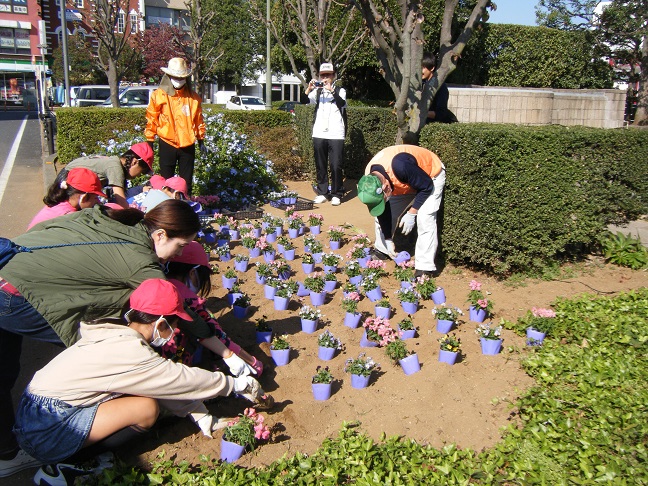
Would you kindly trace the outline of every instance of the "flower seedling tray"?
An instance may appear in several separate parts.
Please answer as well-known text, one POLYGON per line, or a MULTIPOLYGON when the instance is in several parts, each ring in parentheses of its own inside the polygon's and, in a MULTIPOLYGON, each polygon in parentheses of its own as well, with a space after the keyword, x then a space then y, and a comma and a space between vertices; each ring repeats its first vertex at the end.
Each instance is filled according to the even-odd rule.
POLYGON ((214 219, 213 215, 198 215, 199 220, 202 226, 204 226, 208 224, 214 220, 214 219))
POLYGON ((287 204, 282 201, 270 201, 270 206, 281 209, 286 209, 290 206, 294 206, 295 210, 299 211, 308 210, 312 210, 314 202, 302 197, 298 197, 296 203, 291 205, 287 204))
POLYGON ((222 214, 233 218, 237 220, 250 219, 258 219, 262 218, 263 214, 263 210, 259 208, 255 207, 250 207, 245 209, 233 212, 226 209, 222 209, 222 214))

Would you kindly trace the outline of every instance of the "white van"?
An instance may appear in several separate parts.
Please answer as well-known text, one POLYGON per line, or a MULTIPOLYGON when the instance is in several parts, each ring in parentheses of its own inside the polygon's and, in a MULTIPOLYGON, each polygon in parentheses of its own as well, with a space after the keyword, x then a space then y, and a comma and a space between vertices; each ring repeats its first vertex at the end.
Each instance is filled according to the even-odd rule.
MULTIPOLYGON (((145 86, 130 86, 120 93, 119 97, 120 107, 125 108, 146 108, 149 103, 151 93, 156 90, 159 86, 155 85, 149 85, 145 86)), ((99 106, 104 107, 112 107, 112 101, 108 98, 99 106)))
POLYGON ((86 85, 84 86, 80 86, 76 98, 76 106, 81 107, 94 106, 102 104, 106 99, 110 97, 110 87, 106 85, 86 85))

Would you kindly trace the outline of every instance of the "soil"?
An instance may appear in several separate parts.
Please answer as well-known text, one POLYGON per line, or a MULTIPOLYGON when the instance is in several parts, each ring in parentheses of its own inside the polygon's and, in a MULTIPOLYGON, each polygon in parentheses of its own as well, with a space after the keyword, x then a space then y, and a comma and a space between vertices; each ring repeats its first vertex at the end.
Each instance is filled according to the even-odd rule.
MULTIPOLYGON (((501 429, 516 420, 515 410, 509 404, 535 383, 521 368, 520 362, 528 352, 524 338, 505 329, 502 353, 495 356, 482 356, 474 324, 468 320, 467 299, 469 280, 478 279, 495 302, 494 321, 502 319, 514 321, 534 306, 547 307, 558 297, 571 297, 584 293, 608 295, 648 285, 648 274, 606 264, 597 257, 563 270, 560 279, 548 281, 526 280, 515 284, 460 267, 446 266, 435 282, 445 289, 448 303, 463 308, 465 315, 454 331, 461 338, 463 357, 453 366, 438 361, 439 347, 435 319, 431 316, 432 301, 424 301, 413 319, 418 329, 417 337, 407 341, 408 348, 417 352, 421 365, 421 372, 406 376, 399 366, 391 363, 382 349, 359 347, 362 328, 350 329, 343 325, 344 310, 338 305, 343 295, 339 287, 321 308, 324 318, 314 335, 301 332, 298 310, 301 306, 294 296, 288 311, 275 311, 272 302, 264 298, 263 287, 255 282, 253 267, 241 276, 242 287, 252 298, 252 311, 246 320, 235 319, 225 300, 226 291, 220 286, 220 276, 213 276, 214 289, 208 304, 227 333, 238 343, 263 362, 266 367, 259 381, 276 402, 275 408, 263 414, 274 430, 272 440, 242 457, 237 463, 247 467, 262 466, 297 452, 312 454, 327 437, 335 437, 344 421, 359 421, 361 430, 377 440, 382 434, 402 436, 437 447, 450 443, 480 451, 493 445, 501 438, 501 429), (254 319, 265 315, 276 333, 287 334, 292 348, 290 364, 275 368, 267 345, 255 345, 254 319), (381 370, 373 373, 369 388, 351 389, 350 378, 343 370, 346 361, 364 351, 381 364, 381 370), (318 365, 329 366, 335 378, 332 398, 322 402, 314 401, 311 390, 311 379, 318 365), (331 361, 323 362, 317 357, 317 336, 327 328, 346 345, 331 361)), ((119 456, 130 463, 146 467, 162 451, 169 457, 198 464, 201 453, 219 458, 221 432, 216 432, 213 439, 205 438, 189 419, 161 420, 148 438, 123 451, 119 456)), ((338 208, 325 203, 312 211, 324 215, 324 231, 331 224, 348 224, 347 235, 364 232, 373 240, 373 222, 365 207, 351 193, 338 208)), ((207 405, 216 417, 234 417, 249 405, 242 398, 215 399, 207 405)), ((393 325, 405 317, 394 295, 398 283, 391 277, 384 277, 380 283, 396 308, 392 321, 393 325)), ((309 183, 295 182, 288 185, 303 197, 313 198, 309 183)), ((299 256, 292 264, 295 279, 304 281, 299 256)), ((363 297, 359 310, 373 314, 373 303, 363 297)), ((232 242, 233 254, 245 251, 238 242, 232 242)), ((297 255, 303 254, 303 236, 297 240, 297 255)), ((263 209, 278 216, 284 212, 268 206, 263 209)), ((337 253, 344 256, 349 247, 348 241, 337 253)), ((324 232, 318 238, 328 248, 324 232)), ((388 262, 388 271, 393 270, 394 262, 388 262)), ((214 261, 223 269, 228 265, 214 261)))

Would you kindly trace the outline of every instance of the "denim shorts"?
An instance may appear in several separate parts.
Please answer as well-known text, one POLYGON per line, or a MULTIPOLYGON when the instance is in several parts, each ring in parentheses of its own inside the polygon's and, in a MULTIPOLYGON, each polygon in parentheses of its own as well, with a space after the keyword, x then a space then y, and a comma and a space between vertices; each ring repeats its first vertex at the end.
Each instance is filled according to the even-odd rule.
POLYGON ((21 448, 30 455, 46 463, 56 463, 64 460, 79 451, 89 435, 99 404, 87 407, 78 407, 72 406, 58 399, 34 395, 25 389, 19 403, 16 415, 16 424, 13 429, 21 448))

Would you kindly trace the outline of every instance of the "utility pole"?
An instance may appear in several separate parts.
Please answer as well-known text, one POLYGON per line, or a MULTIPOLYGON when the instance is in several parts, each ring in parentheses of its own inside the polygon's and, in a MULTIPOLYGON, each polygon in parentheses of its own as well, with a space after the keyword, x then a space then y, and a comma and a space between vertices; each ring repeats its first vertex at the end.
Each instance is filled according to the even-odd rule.
POLYGON ((266 19, 267 23, 266 32, 266 109, 271 109, 272 85, 271 60, 270 61, 271 53, 271 36, 269 24, 270 20, 271 9, 270 4, 270 0, 266 0, 266 19))
POLYGON ((64 106, 70 107, 70 96, 69 73, 68 48, 66 6, 66 0, 60 0, 60 9, 62 40, 63 68, 64 73, 65 95, 64 106))

